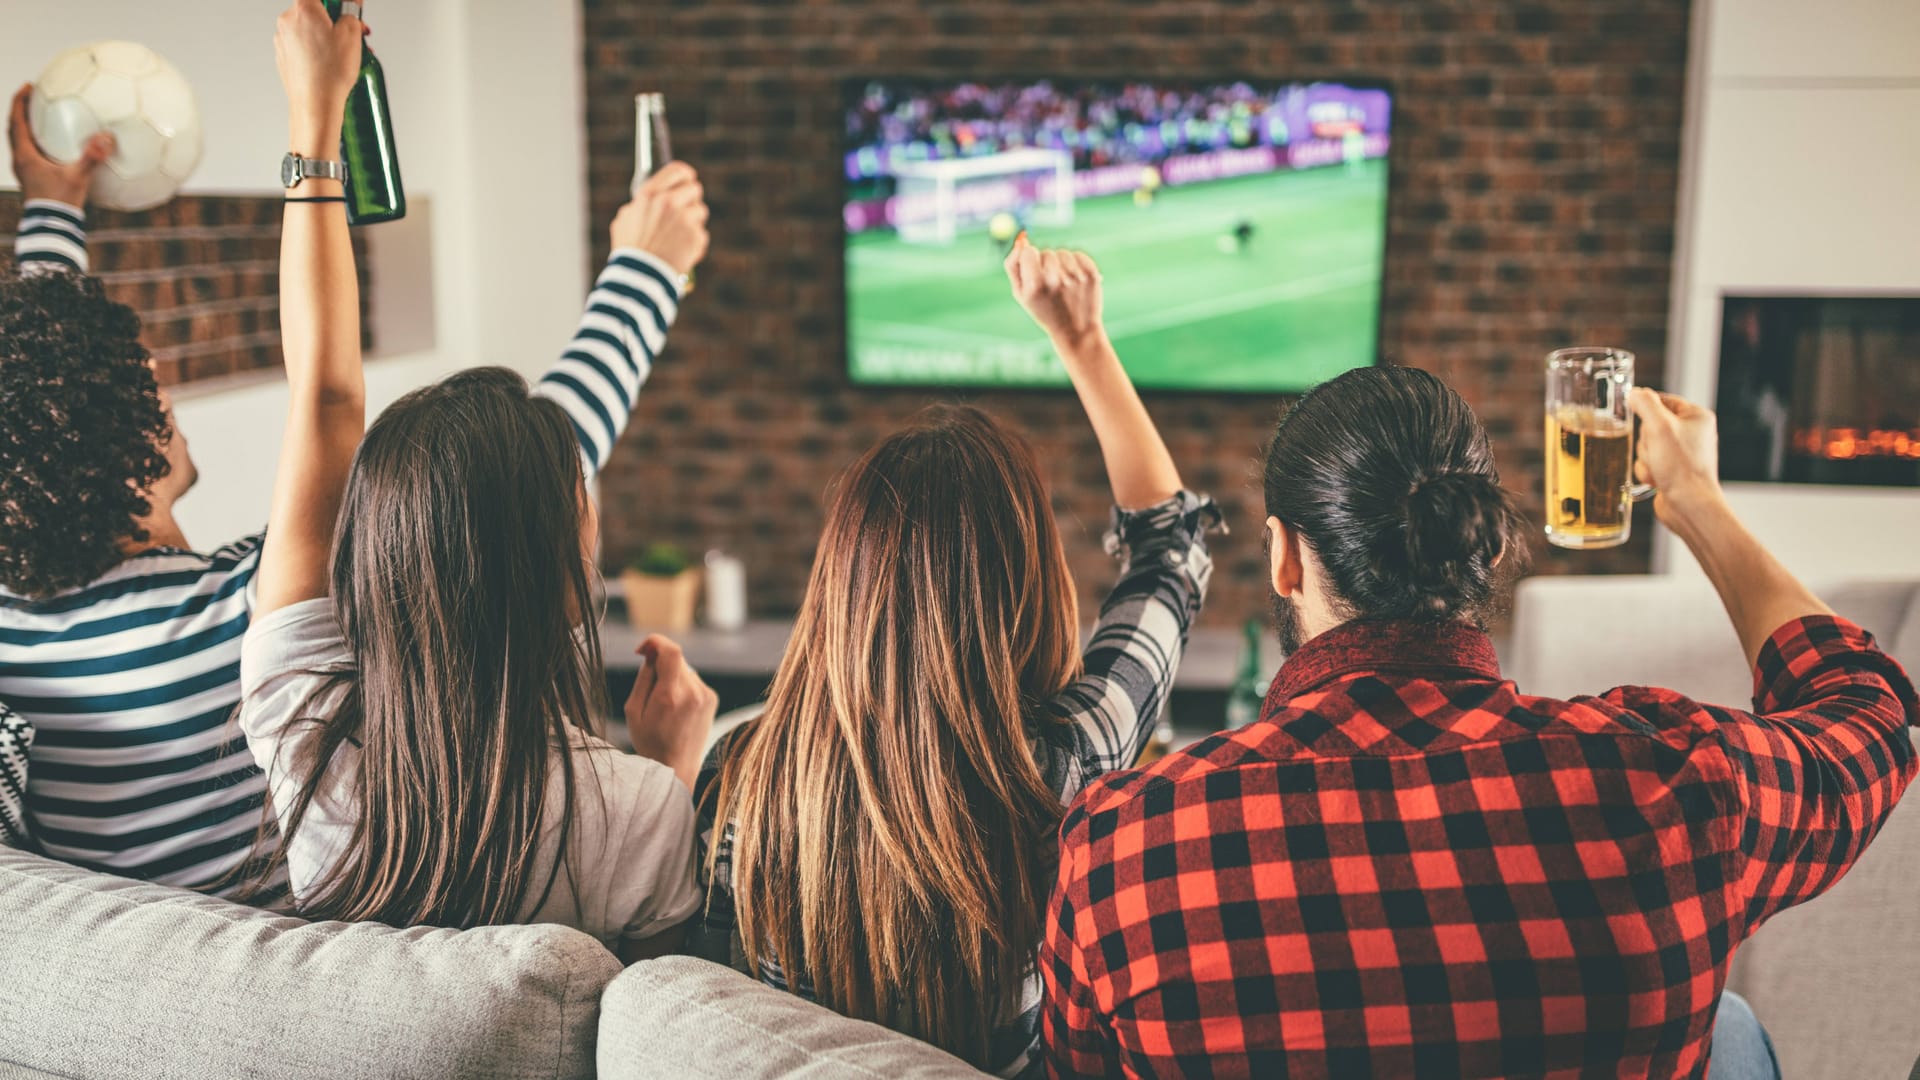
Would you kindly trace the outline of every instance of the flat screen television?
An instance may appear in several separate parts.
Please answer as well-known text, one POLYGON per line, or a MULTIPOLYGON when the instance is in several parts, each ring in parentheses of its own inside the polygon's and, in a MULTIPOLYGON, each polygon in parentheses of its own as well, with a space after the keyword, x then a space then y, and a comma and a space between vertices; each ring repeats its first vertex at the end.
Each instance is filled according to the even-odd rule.
POLYGON ((1036 244, 1087 250, 1103 268, 1107 325, 1127 369, 1141 387, 1202 391, 1298 392, 1338 373, 1377 362, 1387 209, 1391 94, 1381 85, 1349 82, 1044 80, 944 81, 873 78, 850 81, 845 90, 845 296, 850 378, 861 385, 1064 387, 1067 377, 1039 331, 1011 299, 1000 262, 1022 228, 1036 244))

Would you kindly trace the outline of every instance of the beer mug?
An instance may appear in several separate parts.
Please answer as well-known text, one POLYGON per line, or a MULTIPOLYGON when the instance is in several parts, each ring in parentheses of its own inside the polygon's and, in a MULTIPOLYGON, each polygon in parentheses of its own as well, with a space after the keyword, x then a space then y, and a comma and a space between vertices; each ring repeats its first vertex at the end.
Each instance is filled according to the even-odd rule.
POLYGON ((1551 544, 1580 550, 1623 545, 1631 535, 1631 503, 1650 497, 1654 489, 1633 482, 1634 426, 1629 401, 1634 376, 1632 352, 1607 347, 1579 347, 1556 350, 1546 357, 1545 438, 1546 533, 1551 544))

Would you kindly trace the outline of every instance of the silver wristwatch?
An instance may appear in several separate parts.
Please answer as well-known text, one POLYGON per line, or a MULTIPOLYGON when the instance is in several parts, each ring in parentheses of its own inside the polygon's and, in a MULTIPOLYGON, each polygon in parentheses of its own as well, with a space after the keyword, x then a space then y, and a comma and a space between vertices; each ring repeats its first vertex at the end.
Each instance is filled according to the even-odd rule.
POLYGON ((281 165, 281 178, 284 188, 293 189, 305 178, 319 178, 345 181, 347 173, 346 162, 308 158, 289 152, 283 158, 281 165))

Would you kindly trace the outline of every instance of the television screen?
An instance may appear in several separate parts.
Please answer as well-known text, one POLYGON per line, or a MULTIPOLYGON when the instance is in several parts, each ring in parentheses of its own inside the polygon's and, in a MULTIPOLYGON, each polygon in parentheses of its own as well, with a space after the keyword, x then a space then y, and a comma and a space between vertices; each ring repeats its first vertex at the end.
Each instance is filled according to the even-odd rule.
POLYGON ((904 79, 867 79, 847 84, 844 222, 849 369, 856 383, 968 386, 1063 386, 1068 379, 1043 337, 1011 299, 1000 262, 1021 229, 1038 245, 1085 249, 1103 268, 1107 329, 1137 384, 1162 389, 1291 392, 1376 360, 1387 207, 1390 95, 1379 86, 1324 82, 1014 81, 933 83, 904 79))

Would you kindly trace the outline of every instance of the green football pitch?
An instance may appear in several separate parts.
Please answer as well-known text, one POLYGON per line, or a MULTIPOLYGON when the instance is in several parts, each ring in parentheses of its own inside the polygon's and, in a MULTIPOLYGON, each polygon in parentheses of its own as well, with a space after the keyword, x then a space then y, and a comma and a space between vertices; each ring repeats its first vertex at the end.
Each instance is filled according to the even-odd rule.
MULTIPOLYGON (((1071 226, 1032 225, 1029 236, 1037 245, 1076 247, 1093 255, 1104 273, 1106 321, 1117 350, 1136 382, 1144 387, 1294 392, 1376 358, 1387 166, 1378 158, 1358 165, 1271 174, 1162 190, 1150 206, 1140 208, 1128 194, 1078 201, 1071 226), (1223 242, 1242 221, 1253 227, 1243 249, 1223 242)), ((1064 385, 1067 379, 1040 332, 1012 299, 1000 265, 1001 251, 982 227, 963 231, 950 246, 908 244, 884 230, 849 237, 846 260, 851 377, 861 383, 1029 386, 1064 385)))

